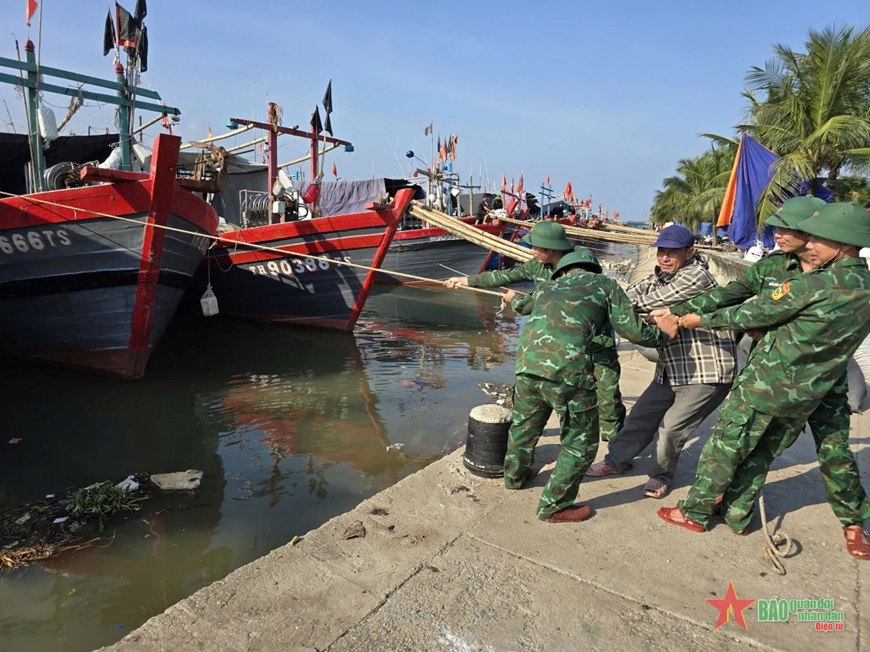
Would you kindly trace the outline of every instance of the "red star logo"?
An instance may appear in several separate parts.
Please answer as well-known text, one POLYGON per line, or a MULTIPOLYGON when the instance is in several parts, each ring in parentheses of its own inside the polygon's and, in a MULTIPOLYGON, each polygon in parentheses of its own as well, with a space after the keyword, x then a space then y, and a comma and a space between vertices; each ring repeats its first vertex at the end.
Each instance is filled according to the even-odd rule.
POLYGON ((737 625, 747 630, 746 622, 742 611, 755 602, 755 600, 738 600, 732 581, 730 582, 725 599, 706 600, 711 605, 720 610, 720 614, 715 627, 717 629, 723 625, 732 617, 737 625))

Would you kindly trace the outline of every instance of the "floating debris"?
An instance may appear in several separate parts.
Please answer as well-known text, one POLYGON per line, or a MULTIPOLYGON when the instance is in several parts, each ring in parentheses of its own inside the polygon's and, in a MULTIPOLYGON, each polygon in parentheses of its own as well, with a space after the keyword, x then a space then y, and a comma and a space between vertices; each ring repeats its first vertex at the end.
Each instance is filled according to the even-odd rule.
MULTIPOLYGON (((81 549, 100 541, 100 536, 85 541, 83 536, 86 531, 96 535, 97 525, 101 531, 104 519, 126 510, 137 510, 149 496, 149 491, 140 488, 135 494, 116 487, 114 482, 104 481, 84 488, 56 494, 47 494, 46 498, 28 503, 0 514, 0 571, 16 569, 50 557, 62 552, 81 549)), ((145 475, 132 477, 138 485, 152 490, 145 475)))
POLYGON ((186 471, 160 474, 151 474, 150 481, 158 488, 164 491, 187 490, 193 490, 199 487, 203 476, 203 471, 190 469, 186 471))
POLYGON ((500 405, 510 409, 513 407, 513 385, 500 384, 484 382, 478 384, 482 391, 490 397, 490 403, 500 405))

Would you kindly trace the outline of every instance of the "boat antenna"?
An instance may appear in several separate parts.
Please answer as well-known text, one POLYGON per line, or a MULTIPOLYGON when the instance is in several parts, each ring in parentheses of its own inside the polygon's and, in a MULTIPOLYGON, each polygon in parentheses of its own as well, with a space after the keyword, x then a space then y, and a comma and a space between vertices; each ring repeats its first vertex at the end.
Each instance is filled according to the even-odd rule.
POLYGON ((11 127, 13 133, 17 133, 17 130, 6 100, 3 100, 4 106, 6 109, 9 119, 7 124, 7 128, 11 127))

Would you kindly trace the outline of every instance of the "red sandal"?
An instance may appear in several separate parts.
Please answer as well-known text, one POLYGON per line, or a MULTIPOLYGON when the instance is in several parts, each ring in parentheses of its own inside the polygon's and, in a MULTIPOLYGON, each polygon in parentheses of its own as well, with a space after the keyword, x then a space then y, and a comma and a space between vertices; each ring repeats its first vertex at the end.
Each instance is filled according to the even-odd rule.
POLYGON ((678 506, 672 507, 663 507, 658 510, 658 516, 663 520, 667 522, 684 528, 694 532, 705 532, 706 528, 690 518, 686 517, 678 506))
POLYGON ((849 554, 858 559, 866 560, 870 558, 870 540, 868 540, 868 532, 864 530, 862 526, 858 525, 844 526, 844 535, 846 539, 846 543, 849 554))

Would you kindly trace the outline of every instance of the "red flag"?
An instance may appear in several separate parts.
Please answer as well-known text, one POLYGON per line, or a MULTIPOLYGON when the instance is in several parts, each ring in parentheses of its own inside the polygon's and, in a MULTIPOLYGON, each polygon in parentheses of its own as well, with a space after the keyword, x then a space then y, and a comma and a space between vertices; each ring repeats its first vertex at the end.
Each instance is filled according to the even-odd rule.
POLYGON ((332 166, 332 170, 331 170, 333 175, 336 179, 338 178, 337 167, 335 162, 333 162, 332 166))
POLYGON ((30 27, 31 19, 37 8, 38 4, 37 0, 27 0, 26 11, 26 25, 30 27))
POLYGON ((545 185, 548 189, 550 187, 551 179, 550 180, 550 175, 548 172, 546 179, 546 181, 545 185))
POLYGON ((507 187, 506 178, 504 174, 503 175, 501 183, 501 191, 503 192, 505 191, 507 187))
POLYGON ((447 161, 447 139, 440 143, 439 152, 439 156, 442 161, 447 161))
POLYGON ((209 138, 209 140, 212 136, 212 131, 209 123, 207 130, 207 138, 209 138))
POLYGON ((523 175, 522 172, 517 185, 517 195, 519 195, 521 199, 523 198, 524 194, 524 186, 523 175))
POLYGON ((514 194, 514 179, 512 178, 510 186, 510 194, 514 194))

